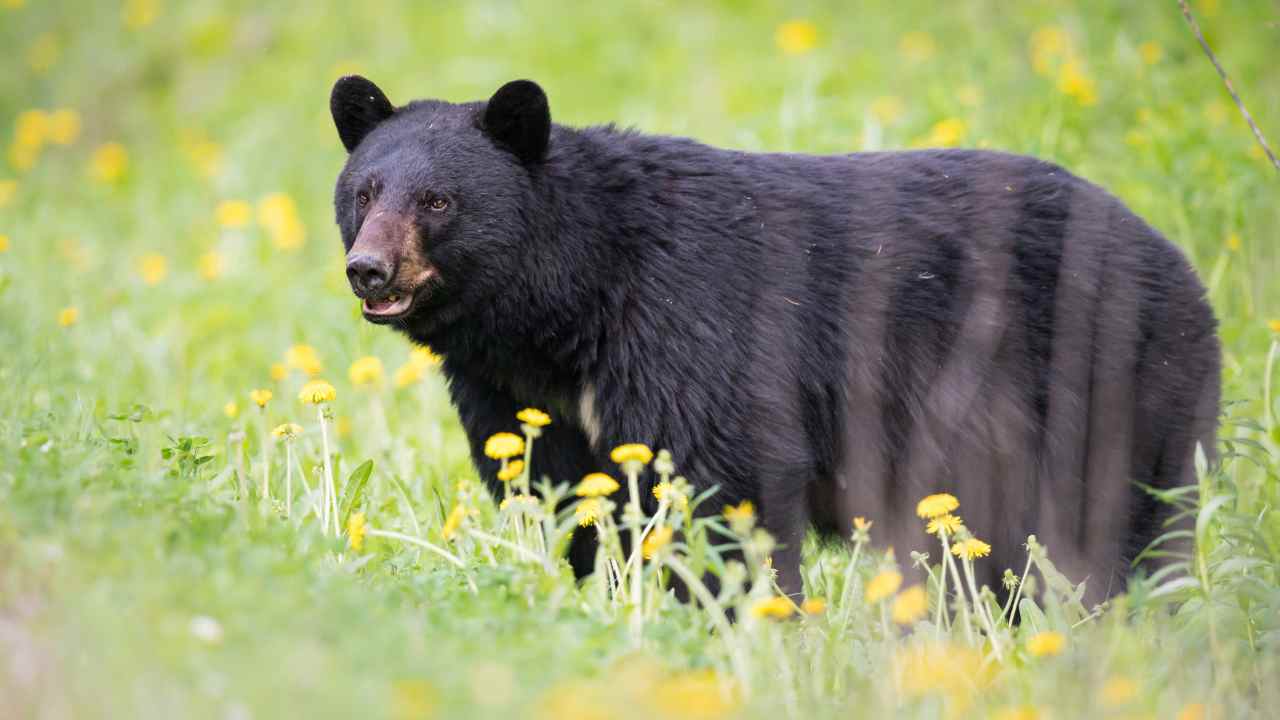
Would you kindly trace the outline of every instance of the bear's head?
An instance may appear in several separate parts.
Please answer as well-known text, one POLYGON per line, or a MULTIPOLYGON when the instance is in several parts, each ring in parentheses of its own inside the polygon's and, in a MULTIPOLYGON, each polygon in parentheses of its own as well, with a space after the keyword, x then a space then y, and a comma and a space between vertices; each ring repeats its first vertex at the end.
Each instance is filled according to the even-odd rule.
POLYGON ((425 336, 452 323, 503 289, 519 269, 517 260, 531 230, 529 218, 536 174, 546 155, 552 129, 546 96, 537 84, 523 79, 504 84, 487 102, 455 104, 427 99, 396 108, 376 85, 361 76, 350 76, 339 79, 331 92, 331 110, 338 134, 349 155, 335 189, 336 218, 346 251, 347 273, 353 293, 362 300, 365 319, 425 336))

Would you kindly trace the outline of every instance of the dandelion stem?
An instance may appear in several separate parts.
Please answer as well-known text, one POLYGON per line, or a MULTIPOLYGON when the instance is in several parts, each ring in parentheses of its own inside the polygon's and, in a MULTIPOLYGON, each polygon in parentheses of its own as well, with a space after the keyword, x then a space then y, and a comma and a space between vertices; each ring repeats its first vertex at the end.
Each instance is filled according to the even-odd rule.
POLYGON ((286 453, 286 499, 285 504, 286 518, 291 518, 292 498, 292 488, 293 466, 291 441, 286 441, 285 445, 286 453))
POLYGON ((479 530, 468 528, 466 532, 476 538, 511 550, 517 554, 530 560, 535 563, 540 565, 548 574, 554 574, 553 569, 546 560, 535 553, 522 546, 502 539, 479 530))
POLYGON ((852 595, 853 581, 856 573, 857 563, 864 543, 860 540, 856 540, 854 544, 853 552, 845 573, 841 602, 841 606, 844 610, 844 614, 845 624, 847 625, 850 614, 852 595))
POLYGON ((778 659, 785 702, 788 710, 789 717, 795 718, 800 717, 799 705, 796 693, 795 680, 782 639, 780 628, 770 627, 768 630, 772 640, 774 654, 778 659))
POLYGON ((973 597, 973 604, 981 622, 986 626, 992 649, 997 660, 1002 660, 1002 652, 1000 643, 995 631, 994 621, 991 616, 977 589, 974 577, 973 563, 970 558, 965 557, 963 563, 966 580, 973 597))
POLYGON ((329 443, 327 435, 327 428, 324 404, 317 405, 322 440, 324 480, 326 493, 325 498, 324 525, 327 530, 331 520, 334 536, 339 537, 339 528, 338 509, 336 497, 336 488, 332 472, 329 443))
POLYGON ((940 529, 938 533, 943 549, 940 575, 938 604, 935 613, 935 634, 940 640, 943 627, 942 625, 946 604, 946 585, 948 564, 947 560, 949 553, 949 544, 947 538, 947 533, 945 529, 940 529))
POLYGON ((742 649, 734 632, 733 627, 719 604, 699 578, 685 565, 668 553, 660 561, 680 578, 707 611, 713 623, 722 636, 727 647, 730 661, 735 675, 740 683, 745 698, 750 696, 750 681, 747 665, 742 654, 742 649))
POLYGON ((270 471, 269 456, 270 438, 265 408, 260 408, 261 430, 261 452, 262 474, 262 497, 270 503, 269 469, 270 471))
POLYGON ((633 560, 636 564, 631 573, 631 593, 632 613, 631 626, 634 643, 638 644, 643 633, 643 613, 642 578, 644 563, 642 555, 640 529, 641 509, 638 488, 638 473, 636 468, 630 466, 627 470, 630 504, 634 511, 628 514, 632 542, 631 553, 627 563, 630 568, 633 560))
POLYGON ((456 556, 446 550, 419 538, 394 531, 367 528, 366 534, 370 536, 384 537, 401 541, 420 547, 434 553, 464 571, 464 575, 473 593, 477 593, 478 589, 475 585, 469 574, 465 572, 465 564, 456 556))
POLYGON ((1013 617, 1012 613, 1017 611, 1019 600, 1030 569, 1032 564, 1032 554, 1028 552, 1027 560, 1016 590, 1012 593, 1004 611, 1001 617, 1005 617, 1006 623, 1012 624, 1013 617))

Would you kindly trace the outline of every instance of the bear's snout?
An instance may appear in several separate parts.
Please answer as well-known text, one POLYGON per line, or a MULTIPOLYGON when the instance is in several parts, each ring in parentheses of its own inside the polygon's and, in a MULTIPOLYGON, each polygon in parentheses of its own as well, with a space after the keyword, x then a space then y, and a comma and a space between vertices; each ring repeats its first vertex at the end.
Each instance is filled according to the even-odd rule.
POLYGON ((364 298, 377 295, 387 289, 394 274, 394 269, 387 258, 364 253, 360 253, 348 257, 346 273, 354 293, 359 297, 364 298))

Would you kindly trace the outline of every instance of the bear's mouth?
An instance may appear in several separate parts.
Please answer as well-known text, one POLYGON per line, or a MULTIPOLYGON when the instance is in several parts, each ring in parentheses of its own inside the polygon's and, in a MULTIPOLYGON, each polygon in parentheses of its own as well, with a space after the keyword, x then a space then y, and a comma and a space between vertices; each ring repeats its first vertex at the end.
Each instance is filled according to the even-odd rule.
POLYGON ((405 289, 396 290, 380 298, 365 297, 362 301, 362 309, 365 319, 373 323, 384 324, 403 318, 412 312, 421 296, 429 294, 427 286, 437 277, 437 272, 432 266, 425 270, 405 289))
POLYGON ((366 298, 363 302, 363 312, 368 316, 385 319, 397 317, 405 313, 412 304, 413 296, 393 294, 383 299, 373 300, 366 298))

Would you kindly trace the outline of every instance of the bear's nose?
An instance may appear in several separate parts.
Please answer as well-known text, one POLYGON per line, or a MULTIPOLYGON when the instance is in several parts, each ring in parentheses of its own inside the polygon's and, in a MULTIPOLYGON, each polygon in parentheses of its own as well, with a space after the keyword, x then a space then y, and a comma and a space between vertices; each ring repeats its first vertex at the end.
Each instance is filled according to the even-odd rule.
POLYGON ((354 292, 361 297, 377 293, 385 289, 390 281, 392 273, 389 263, 380 258, 366 254, 358 254, 348 259, 346 272, 354 292))

